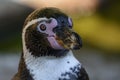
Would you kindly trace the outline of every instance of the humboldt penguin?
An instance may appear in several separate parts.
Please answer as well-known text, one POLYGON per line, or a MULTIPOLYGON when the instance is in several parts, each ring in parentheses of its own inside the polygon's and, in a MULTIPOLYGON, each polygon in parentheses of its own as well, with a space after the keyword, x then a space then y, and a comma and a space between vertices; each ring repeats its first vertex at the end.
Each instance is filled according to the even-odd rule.
POLYGON ((56 8, 50 7, 45 8, 36 10, 29 15, 25 21, 22 32, 22 46, 23 44, 22 54, 20 59, 18 71, 15 75, 12 80, 89 80, 88 75, 82 64, 74 57, 72 50, 79 50, 82 46, 82 41, 80 37, 77 33, 73 31, 73 24, 72 20, 68 15, 64 13, 60 10, 56 8))

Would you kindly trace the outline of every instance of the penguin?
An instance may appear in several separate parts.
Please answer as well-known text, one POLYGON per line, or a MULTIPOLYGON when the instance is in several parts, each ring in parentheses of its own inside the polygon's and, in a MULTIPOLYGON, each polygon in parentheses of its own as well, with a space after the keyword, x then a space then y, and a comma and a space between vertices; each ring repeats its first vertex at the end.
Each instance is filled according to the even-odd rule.
POLYGON ((18 71, 12 79, 13 80, 89 80, 88 74, 87 73, 83 66, 74 56, 72 50, 79 50, 82 46, 82 40, 80 36, 71 28, 73 28, 73 24, 72 19, 60 10, 58 8, 50 7, 45 7, 47 8, 38 9, 34 11, 29 15, 25 21, 22 32, 22 44, 23 50, 22 48, 22 53, 19 64, 18 71))

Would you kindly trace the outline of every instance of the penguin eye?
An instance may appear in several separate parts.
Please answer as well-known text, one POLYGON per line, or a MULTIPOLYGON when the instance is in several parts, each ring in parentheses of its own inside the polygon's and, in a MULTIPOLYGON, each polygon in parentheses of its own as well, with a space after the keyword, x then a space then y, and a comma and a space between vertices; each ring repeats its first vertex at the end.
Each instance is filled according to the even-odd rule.
POLYGON ((39 26, 42 31, 45 31, 46 29, 46 25, 42 24, 39 26))

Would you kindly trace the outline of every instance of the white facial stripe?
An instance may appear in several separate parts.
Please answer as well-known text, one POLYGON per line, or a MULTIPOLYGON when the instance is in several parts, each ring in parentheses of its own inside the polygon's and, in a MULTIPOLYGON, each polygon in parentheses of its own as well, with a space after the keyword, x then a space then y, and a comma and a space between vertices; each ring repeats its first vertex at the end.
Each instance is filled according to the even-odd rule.
POLYGON ((33 20, 28 22, 26 26, 23 28, 22 37, 23 48, 23 52, 26 53, 26 48, 25 43, 26 45, 25 41, 25 37, 26 29, 32 25, 40 21, 44 20, 48 20, 48 19, 44 17, 42 18, 35 19, 33 20))
POLYGON ((28 22, 26 26, 24 27, 23 32, 24 33, 28 27, 40 21, 45 20, 49 20, 46 18, 37 18, 39 19, 35 19, 33 20, 28 22))

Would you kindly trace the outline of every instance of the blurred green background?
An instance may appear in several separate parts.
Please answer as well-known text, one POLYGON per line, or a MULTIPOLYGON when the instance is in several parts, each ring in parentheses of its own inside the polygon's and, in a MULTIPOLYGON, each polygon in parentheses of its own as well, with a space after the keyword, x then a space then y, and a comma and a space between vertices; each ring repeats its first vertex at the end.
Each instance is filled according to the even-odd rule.
POLYGON ((120 70, 120 19, 120 1, 118 0, 112 1, 114 0, 78 0, 65 0, 67 1, 61 0, 56 1, 54 0, 50 1, 34 0, 15 0, 11 1, 5 0, 0 0, 0 80, 8 80, 14 75, 17 70, 17 68, 19 61, 20 54, 22 51, 22 46, 21 37, 22 27, 27 16, 33 11, 38 8, 47 7, 55 7, 59 8, 64 12, 71 16, 73 20, 74 24, 74 30, 78 33, 79 33, 82 38, 83 44, 83 48, 79 51, 73 51, 76 53, 75 55, 85 66, 89 74, 91 80, 119 80, 120 78, 119 74, 120 74, 119 70, 120 70), (5 78, 6 72, 8 77, 6 77, 5 78), (65 5, 68 4, 70 5, 65 5))

